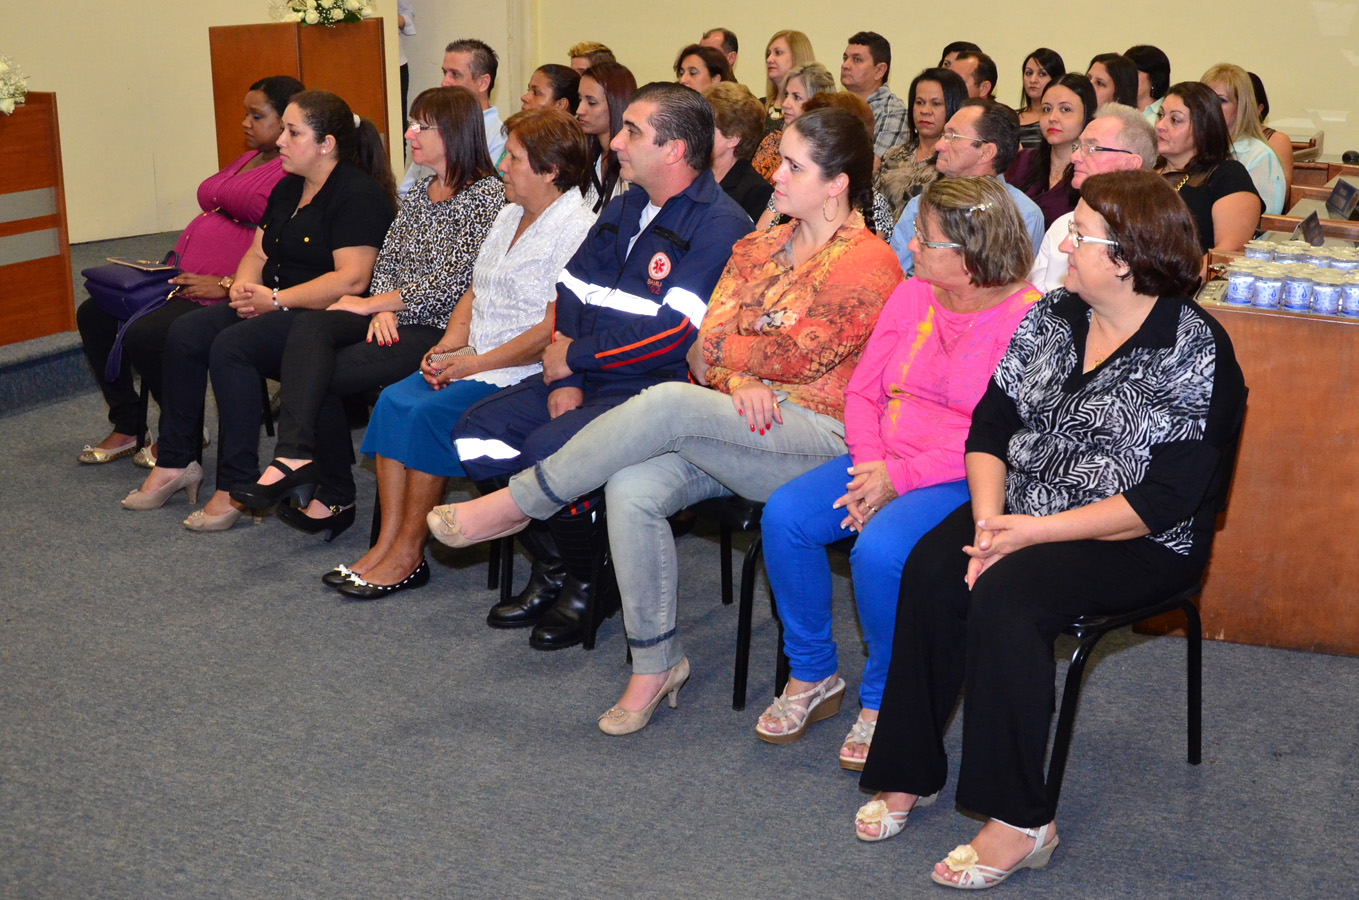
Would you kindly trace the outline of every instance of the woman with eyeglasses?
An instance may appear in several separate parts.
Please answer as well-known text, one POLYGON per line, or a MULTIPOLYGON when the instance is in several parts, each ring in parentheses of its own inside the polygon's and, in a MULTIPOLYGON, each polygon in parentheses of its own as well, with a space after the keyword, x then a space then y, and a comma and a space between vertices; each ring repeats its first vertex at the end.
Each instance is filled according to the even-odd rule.
POLYGON ((899 218, 906 204, 939 175, 934 165, 936 149, 945 124, 968 98, 967 85, 960 76, 943 67, 924 70, 913 79, 908 90, 907 106, 910 111, 907 142, 884 153, 873 182, 875 189, 886 197, 891 205, 894 221, 899 218))
POLYGON ((1055 220, 1074 209, 1078 194, 1072 186, 1072 150, 1082 131, 1094 116, 1096 101, 1094 90, 1089 79, 1083 75, 1068 73, 1048 85, 1042 96, 1042 145, 1034 149, 1021 150, 1006 175, 1006 179, 1028 195, 1043 212, 1045 229, 1050 227, 1055 220))
POLYGON ((1170 87, 1157 110, 1155 127, 1161 159, 1157 169, 1180 195, 1196 222, 1205 266, 1211 251, 1239 252, 1256 231, 1264 204, 1245 165, 1232 157, 1231 143, 1218 95, 1201 82, 1181 82, 1170 87))
POLYGON ((761 525, 770 583, 783 626, 783 644, 791 664, 791 677, 782 695, 760 717, 754 730, 761 740, 783 744, 799 739, 810 724, 837 713, 845 688, 831 631, 831 570, 825 547, 857 533, 850 557, 856 607, 868 653, 857 692, 862 709, 838 752, 840 767, 860 771, 872 740, 888 667, 901 568, 915 541, 967 497, 962 448, 972 411, 1018 323, 1040 295, 1024 278, 1032 255, 1028 231, 1006 190, 993 178, 964 177, 935 181, 923 189, 912 245, 916 262, 915 275, 896 288, 883 311, 845 391, 846 454, 821 465, 775 491, 763 511, 761 525))
POLYGON ((1054 812, 1044 781, 1044 760, 1054 700, 1053 642, 1063 627, 1081 615, 1118 613, 1146 606, 1196 583, 1205 567, 1245 397, 1242 375, 1226 332, 1191 299, 1200 283, 1200 251, 1193 221, 1170 184, 1149 170, 1090 175, 1062 248, 1070 259, 1065 288, 1046 294, 1021 321, 972 416, 964 453, 969 499, 917 542, 903 568, 891 661, 874 741, 860 783, 880 794, 857 813, 858 836, 875 840, 901 830, 911 810, 933 803, 948 778, 944 734, 961 690, 966 692, 956 804, 987 820, 976 836, 935 865, 930 877, 944 887, 992 888, 1021 868, 1043 868, 1058 845, 1054 812))

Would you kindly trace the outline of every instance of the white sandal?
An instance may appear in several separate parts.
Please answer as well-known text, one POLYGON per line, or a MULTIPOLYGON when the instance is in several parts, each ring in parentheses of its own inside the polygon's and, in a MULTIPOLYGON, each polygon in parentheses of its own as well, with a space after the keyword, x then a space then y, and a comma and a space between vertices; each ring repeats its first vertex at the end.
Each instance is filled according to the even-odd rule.
POLYGON ((1045 842, 1052 823, 1046 824, 1037 829, 1020 828, 996 819, 992 819, 996 822, 1035 839, 1034 848, 1010 869, 1004 870, 979 864, 977 854, 971 844, 959 845, 943 861, 950 871, 961 873, 957 881, 950 880, 932 869, 931 877, 934 882, 949 887, 968 890, 991 888, 1001 883, 1017 871, 1024 868, 1041 869, 1047 865, 1060 839, 1055 835, 1049 844, 1045 842))
POLYGON ((876 719, 872 721, 863 720, 861 712, 843 742, 839 756, 840 767, 847 770, 862 772, 866 761, 866 757, 849 756, 845 752, 845 747, 850 744, 861 744, 870 748, 876 728, 876 719))
POLYGON ((756 730, 757 737, 767 742, 778 744, 794 742, 802 737, 810 724, 838 714, 845 690, 845 682, 835 674, 816 683, 806 690, 791 696, 785 691, 766 709, 760 718, 769 717, 791 726, 782 731, 776 732, 767 729, 757 720, 756 730))
POLYGON ((875 799, 864 805, 857 811, 855 819, 855 833, 859 840, 867 842, 876 842, 886 840, 901 832, 911 812, 932 805, 938 797, 937 793, 918 797, 910 809, 899 811, 891 811, 884 800, 875 799), (866 835, 860 827, 864 825, 877 825, 879 830, 877 835, 866 835))

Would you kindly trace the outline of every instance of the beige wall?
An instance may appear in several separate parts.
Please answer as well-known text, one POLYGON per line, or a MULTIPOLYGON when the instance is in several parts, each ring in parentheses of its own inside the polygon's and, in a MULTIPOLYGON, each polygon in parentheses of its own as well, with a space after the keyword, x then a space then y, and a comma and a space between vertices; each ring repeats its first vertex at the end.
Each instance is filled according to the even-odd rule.
POLYGON ((736 31, 743 44, 736 75, 760 96, 764 86, 763 55, 765 41, 776 29, 793 28, 807 32, 820 60, 836 73, 847 36, 861 29, 880 31, 892 43, 894 59, 891 85, 903 94, 917 70, 937 62, 939 49, 950 40, 971 39, 994 57, 1000 70, 1000 99, 1013 105, 1018 99, 1023 56, 1042 45, 1061 52, 1068 66, 1081 69, 1095 53, 1122 50, 1135 43, 1154 43, 1171 57, 1173 80, 1197 79, 1212 63, 1235 62, 1260 74, 1270 92, 1273 126, 1299 136, 1325 129, 1328 154, 1359 147, 1359 122, 1354 121, 1359 53, 1354 50, 1356 1, 1298 2, 1279 0, 1195 3, 1184 0, 1148 0, 1136 5, 1040 4, 974 0, 964 5, 911 3, 885 4, 877 0, 838 0, 834 3, 789 0, 775 4, 735 4, 706 0, 666 6, 664 14, 654 14, 641 5, 626 7, 637 12, 626 16, 595 15, 584 24, 579 0, 537 0, 536 41, 539 62, 564 61, 566 47, 579 40, 594 39, 608 44, 642 81, 672 78, 673 54, 708 28, 720 26, 736 31), (1141 24, 1115 24, 1118 12, 1141 24))
MULTIPOLYGON (((950 39, 971 38, 991 52, 1001 66, 1001 98, 1014 103, 1022 57, 1040 43, 1054 48, 1078 68, 1094 53, 1142 42, 1156 43, 1170 54, 1177 78, 1194 78, 1215 61, 1238 62, 1260 73, 1271 91, 1274 125, 1299 136, 1323 127, 1329 154, 1359 147, 1359 124, 1352 121, 1359 54, 1352 51, 1357 0, 1303 3, 1256 0, 1195 5, 1178 0, 1146 0, 1137 15, 1144 27, 1089 25, 1070 17, 1082 7, 1056 6, 1041 24, 1017 23, 1015 10, 1034 6, 974 0, 963 17, 916 4, 891 6, 865 0, 813 4, 806 0, 739 6, 704 0, 664 8, 619 3, 625 15, 596 14, 584 28, 579 0, 486 0, 478 4, 415 0, 418 32, 410 44, 412 95, 438 82, 443 46, 455 37, 478 36, 499 50, 502 64, 493 100, 505 116, 515 111, 528 74, 540 62, 564 60, 566 46, 591 37, 612 45, 642 81, 670 78, 673 54, 706 27, 725 25, 745 39, 737 75, 761 93, 763 42, 778 27, 800 27, 809 34, 821 60, 834 68, 849 33, 863 26, 880 31, 892 41, 896 60, 892 85, 903 92, 913 72, 936 61, 939 47, 950 39)), ((71 238, 74 242, 180 229, 196 211, 195 189, 215 163, 207 27, 267 21, 267 0, 142 0, 136 3, 66 0, 62 4, 10 3, 0 50, 16 59, 31 77, 30 88, 58 93, 71 238)), ((395 0, 378 0, 378 11, 387 17, 390 110, 398 116, 395 0)))

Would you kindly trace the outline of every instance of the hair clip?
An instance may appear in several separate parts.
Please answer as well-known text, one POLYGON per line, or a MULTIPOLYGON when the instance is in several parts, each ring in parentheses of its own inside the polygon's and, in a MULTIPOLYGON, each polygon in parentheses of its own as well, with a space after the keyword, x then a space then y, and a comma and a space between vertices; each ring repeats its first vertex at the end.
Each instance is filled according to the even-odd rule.
POLYGON ((360 127, 361 121, 361 117, 357 114, 353 114, 353 120, 355 128, 360 127))
POLYGON ((965 212, 968 215, 978 212, 984 211, 990 208, 995 204, 991 201, 984 202, 974 205, 966 209, 965 212))

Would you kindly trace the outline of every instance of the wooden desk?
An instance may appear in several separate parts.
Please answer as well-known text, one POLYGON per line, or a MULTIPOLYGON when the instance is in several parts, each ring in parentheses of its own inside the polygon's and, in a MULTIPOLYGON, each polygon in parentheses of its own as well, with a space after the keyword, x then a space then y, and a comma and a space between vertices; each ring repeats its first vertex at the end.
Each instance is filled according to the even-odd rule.
POLYGON ((11 116, 0 115, 0 345, 74 330, 74 291, 72 279, 55 93, 31 92, 11 116))
POLYGON ((1359 544, 1352 525, 1359 516, 1359 321, 1234 307, 1208 302, 1203 305, 1228 331, 1250 392, 1234 483, 1221 531, 1217 534, 1200 604, 1206 637, 1240 643, 1359 656, 1359 544))

